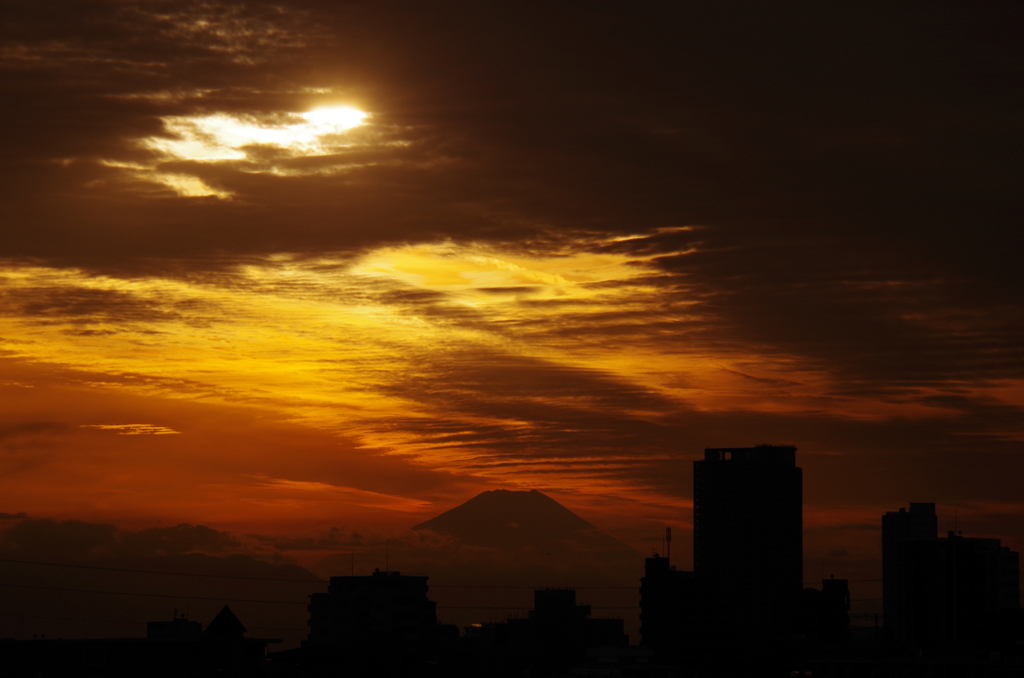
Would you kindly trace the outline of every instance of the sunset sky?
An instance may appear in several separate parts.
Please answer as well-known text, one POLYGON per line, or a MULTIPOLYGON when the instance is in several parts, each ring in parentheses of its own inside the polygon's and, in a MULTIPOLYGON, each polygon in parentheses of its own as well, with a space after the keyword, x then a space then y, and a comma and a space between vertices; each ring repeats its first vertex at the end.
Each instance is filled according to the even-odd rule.
POLYGON ((937 502, 941 526, 1024 549, 1024 330, 1020 6, 1009 2, 393 2, 91 0, 6 3, 0 41, 0 191, 0 517, 110 523, 125 531, 188 523, 265 540, 324 540, 331 529, 395 535, 488 489, 539 489, 646 554, 670 524, 688 541, 693 463, 706 447, 793 444, 804 472, 807 570, 857 578, 877 573, 880 515, 916 500, 937 502))

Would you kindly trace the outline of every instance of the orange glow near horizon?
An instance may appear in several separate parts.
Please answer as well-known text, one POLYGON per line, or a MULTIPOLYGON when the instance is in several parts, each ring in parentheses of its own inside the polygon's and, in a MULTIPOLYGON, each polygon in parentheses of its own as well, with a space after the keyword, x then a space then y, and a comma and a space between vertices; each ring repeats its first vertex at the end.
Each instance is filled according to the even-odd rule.
MULTIPOLYGON (((692 562, 694 464, 708 449, 790 444, 802 470, 805 579, 849 578, 858 615, 879 611, 880 517, 913 501, 937 504, 940 535, 953 528, 1024 551, 1024 268, 1019 263, 1019 191, 1008 177, 1019 122, 1005 110, 1019 67, 1016 35, 1001 15, 967 3, 953 15, 916 3, 763 11, 741 32, 729 7, 654 3, 631 12, 607 12, 594 2, 553 8, 539 25, 530 7, 440 9, 429 3, 199 2, 80 2, 47 13, 36 3, 15 3, 6 13, 0 67, 5 96, 0 246, 0 551, 30 564, 130 560, 162 572, 161 560, 259 569, 300 564, 319 576, 379 568, 415 571, 449 584, 480 570, 481 584, 598 586, 610 583, 633 599, 644 556, 666 549, 666 526, 673 531, 672 564, 685 571, 692 562), (463 536, 411 529, 467 502, 536 500, 559 514, 535 489, 627 546, 618 575, 599 543, 585 555, 565 539, 529 542, 525 519, 494 518, 510 530, 506 549, 476 544, 468 525, 489 512, 472 510, 463 536), (532 580, 550 567, 594 581, 532 580), (871 58, 849 59, 850 45, 871 45, 871 58)), ((61 610, 67 592, 8 589, 23 600, 0 633, 76 638, 41 625, 50 616, 100 621, 87 593, 78 612, 61 610), (39 611, 39 630, 14 615, 39 611)), ((255 622, 248 628, 304 628, 302 601, 297 622, 255 622)), ((580 600, 612 615, 623 603, 580 600)))
MULTIPOLYGON (((27 312, 0 318, 4 356, 22 366, 24 377, 6 383, 25 392, 56 385, 98 389, 124 401, 183 402, 202 408, 231 407, 311 433, 311 454, 329 467, 333 455, 367 453, 324 449, 324 440, 346 440, 407 465, 460 479, 465 487, 539 487, 600 507, 599 497, 612 496, 674 507, 680 500, 659 494, 628 472, 633 464, 655 462, 666 454, 575 456, 564 462, 555 450, 531 445, 539 424, 515 408, 572 407, 584 417, 626 416, 656 426, 669 406, 711 413, 736 409, 767 413, 829 412, 833 416, 864 420, 934 416, 935 408, 860 398, 830 399, 830 376, 794 362, 695 345, 684 354, 655 342, 631 342, 627 352, 614 342, 586 340, 588 333, 609 323, 624 333, 619 316, 604 318, 609 309, 630 308, 637 317, 680 318, 696 312, 686 305, 663 308, 634 258, 610 254, 538 258, 467 245, 440 243, 376 249, 354 260, 270 258, 209 279, 113 278, 39 267, 9 267, 3 271, 9 295, 25 297, 27 312), (448 369, 504 370, 506 380, 520 363, 541 378, 550 370, 609 379, 651 395, 625 411, 585 392, 549 401, 526 382, 519 404, 460 409, 459 400, 485 384, 449 382, 448 369), (500 439, 477 439, 475 430, 503 430, 522 439, 516 451, 495 449, 500 439), (50 316, 41 305, 70 303, 63 317, 50 316), (448 422, 442 434, 431 427, 440 420, 448 422), (35 298, 44 289, 50 301, 35 298)), ((278 464, 263 482, 192 469, 199 486, 220 487, 216 496, 295 511, 314 494, 335 506, 421 511, 431 503, 381 488, 352 487, 342 479, 323 484, 305 473, 290 477, 288 464, 278 464)), ((73 404, 63 416, 82 430, 135 439, 165 438, 181 459, 193 459, 208 424, 196 426, 195 413, 165 418, 166 409, 146 405, 147 418, 114 409, 104 415, 73 404)), ((129 473, 122 488, 112 487, 113 475, 91 500, 88 489, 67 489, 78 501, 130 512, 130 503, 151 501, 132 493, 129 473)), ((246 439, 233 454, 258 460, 275 452, 246 439)), ((152 463, 116 461, 146 476, 152 463)), ((558 434, 567 442, 580 433, 570 425, 558 434)), ((214 517, 218 511, 198 497, 214 517)))

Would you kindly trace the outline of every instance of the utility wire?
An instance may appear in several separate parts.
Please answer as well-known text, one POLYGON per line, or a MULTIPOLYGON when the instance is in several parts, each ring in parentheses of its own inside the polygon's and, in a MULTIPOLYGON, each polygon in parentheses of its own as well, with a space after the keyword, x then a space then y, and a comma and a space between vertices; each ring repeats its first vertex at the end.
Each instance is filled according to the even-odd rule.
POLYGON ((0 558, 0 562, 33 565, 120 572, 180 576, 200 577, 243 580, 284 582, 314 584, 327 584, 328 582, 318 579, 314 580, 302 579, 282 579, 236 575, 209 574, 143 570, 137 569, 96 566, 79 564, 43 562, 0 558))
MULTIPOLYGON (((529 611, 534 610, 534 607, 500 606, 492 605, 490 606, 437 606, 437 609, 481 610, 506 610, 529 611)), ((588 606, 593 610, 616 610, 639 609, 639 606, 588 606)))
POLYGON ((219 597, 203 597, 199 596, 125 592, 92 590, 84 589, 0 583, 0 587, 66 592, 143 597, 156 598, 228 602, 266 603, 273 604, 309 605, 308 601, 294 601, 246 599, 219 597))
POLYGON ((446 584, 429 584, 430 588, 490 589, 527 590, 540 590, 556 588, 567 588, 575 590, 638 590, 640 586, 574 586, 562 587, 540 586, 523 586, 501 585, 468 585, 446 584))
MULTIPOLYGON (((106 571, 163 575, 227 579, 312 584, 328 584, 329 582, 319 579, 312 580, 306 579, 283 579, 234 575, 191 573, 146 570, 88 565, 73 563, 58 563, 0 558, 0 563, 9 563, 69 568, 106 571)), ((431 583, 430 588, 496 589, 536 590, 551 587, 499 585, 479 585, 435 584, 431 583)), ((636 590, 638 586, 576 586, 568 588, 579 590, 636 590)))
POLYGON ((35 619, 64 621, 111 624, 136 625, 140 623, 139 621, 117 620, 89 619, 60 617, 10 613, 0 613, 0 617, 19 619, 35 619))
MULTIPOLYGON (((74 618, 47 616, 9 613, 0 613, 0 617, 19 619, 34 619, 79 622, 130 625, 138 625, 145 622, 138 620, 114 620, 74 618)), ((302 632, 308 632, 308 628, 275 627, 255 626, 248 626, 252 630, 264 630, 302 632)), ((99 640, 106 640, 106 638, 102 638, 99 640)))

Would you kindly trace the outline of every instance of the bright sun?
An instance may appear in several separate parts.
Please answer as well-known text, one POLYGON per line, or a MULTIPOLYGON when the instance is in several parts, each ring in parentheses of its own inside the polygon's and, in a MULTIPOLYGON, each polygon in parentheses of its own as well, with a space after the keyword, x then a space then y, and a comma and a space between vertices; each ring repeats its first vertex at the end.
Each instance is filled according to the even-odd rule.
POLYGON ((205 116, 168 116, 163 119, 166 129, 177 138, 151 137, 143 142, 148 146, 179 159, 206 161, 221 160, 237 160, 246 158, 245 146, 268 145, 290 150, 295 155, 304 156, 328 153, 334 148, 346 145, 333 138, 365 123, 368 114, 350 106, 336 106, 316 109, 292 116, 291 121, 283 122, 278 119, 261 119, 257 116, 242 116, 223 113, 205 116))
POLYGON ((319 108, 302 114, 303 118, 315 125, 326 127, 332 127, 339 130, 347 130, 362 124, 368 115, 364 112, 346 105, 326 108, 319 108))
POLYGON ((121 167, 136 174, 139 178, 163 184, 182 196, 195 197, 205 196, 230 197, 230 192, 209 185, 199 176, 165 171, 159 165, 172 159, 203 163, 241 161, 245 163, 243 171, 263 173, 302 173, 303 169, 285 166, 288 160, 314 156, 335 156, 341 159, 347 150, 368 142, 369 136, 349 133, 355 128, 368 124, 369 114, 350 106, 337 105, 317 108, 306 112, 270 113, 221 113, 187 116, 162 116, 166 134, 139 139, 139 144, 157 153, 157 157, 150 165, 105 161, 108 166, 121 167), (274 153, 266 153, 266 147, 274 147, 274 153))

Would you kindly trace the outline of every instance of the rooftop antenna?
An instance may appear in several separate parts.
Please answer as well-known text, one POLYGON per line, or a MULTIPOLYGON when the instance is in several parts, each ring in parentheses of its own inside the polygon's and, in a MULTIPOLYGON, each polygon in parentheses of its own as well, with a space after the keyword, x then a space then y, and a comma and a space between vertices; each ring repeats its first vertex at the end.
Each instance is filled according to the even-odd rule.
POLYGON ((386 561, 385 566, 386 564, 385 571, 389 571, 389 540, 386 540, 386 561))
POLYGON ((355 577, 354 576, 354 551, 350 551, 350 562, 351 576, 355 577))
POLYGON ((670 562, 671 558, 671 542, 672 538, 671 527, 667 526, 665 530, 666 559, 670 562))

